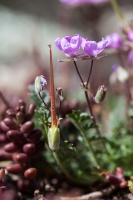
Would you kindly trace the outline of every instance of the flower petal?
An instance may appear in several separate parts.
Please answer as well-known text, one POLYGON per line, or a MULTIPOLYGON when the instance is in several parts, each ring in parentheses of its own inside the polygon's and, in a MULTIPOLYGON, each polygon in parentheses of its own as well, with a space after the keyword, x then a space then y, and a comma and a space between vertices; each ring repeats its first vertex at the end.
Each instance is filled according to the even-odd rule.
POLYGON ((60 51, 62 51, 61 42, 61 38, 58 37, 54 42, 57 47, 60 51))
POLYGON ((97 48, 100 50, 104 50, 108 45, 108 40, 107 40, 103 38, 101 39, 103 40, 97 43, 97 48))
POLYGON ((72 55, 73 54, 72 47, 71 47, 69 42, 66 38, 62 38, 61 41, 61 45, 62 49, 65 54, 72 55))
POLYGON ((78 34, 76 35, 71 38, 70 45, 71 46, 73 50, 73 54, 76 54, 78 51, 81 45, 82 41, 82 39, 80 35, 78 34))
POLYGON ((94 41, 87 41, 85 44, 84 51, 91 56, 95 56, 95 52, 94 52, 97 48, 97 43, 94 41))

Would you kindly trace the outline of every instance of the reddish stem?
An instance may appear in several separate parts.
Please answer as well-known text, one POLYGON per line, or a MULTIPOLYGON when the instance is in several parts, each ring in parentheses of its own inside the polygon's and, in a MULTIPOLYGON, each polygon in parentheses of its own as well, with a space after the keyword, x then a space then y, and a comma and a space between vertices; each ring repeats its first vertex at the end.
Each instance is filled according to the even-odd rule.
POLYGON ((48 45, 50 49, 50 88, 51 102, 51 126, 56 126, 57 128, 56 110, 55 107, 55 98, 54 83, 54 77, 53 68, 52 53, 51 45, 48 45))

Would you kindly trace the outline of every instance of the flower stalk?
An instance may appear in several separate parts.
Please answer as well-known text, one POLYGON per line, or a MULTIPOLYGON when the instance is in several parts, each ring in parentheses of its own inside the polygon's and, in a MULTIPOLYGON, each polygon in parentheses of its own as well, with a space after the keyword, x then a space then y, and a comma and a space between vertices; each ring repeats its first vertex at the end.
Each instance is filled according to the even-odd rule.
MULTIPOLYGON (((85 90, 85 94, 86 99, 87 103, 90 113, 91 114, 93 118, 93 121, 96 125, 96 120, 93 113, 90 103, 89 96, 88 97, 88 92, 89 90, 89 93, 93 99, 94 99, 93 95, 89 89, 88 88, 88 86, 90 78, 91 72, 92 72, 93 62, 91 63, 91 67, 88 78, 86 86, 81 76, 76 63, 74 60, 74 65, 78 75, 85 90), (88 90, 87 92, 86 89, 88 90)), ((99 137, 100 137, 100 132, 98 128, 96 126, 96 132, 99 137)))
POLYGON ((113 9, 118 16, 122 23, 125 25, 125 21, 124 16, 119 6, 120 5, 118 5, 116 0, 110 0, 110 4, 111 3, 113 9))
POLYGON ((40 92, 38 92, 38 94, 46 109, 51 113, 51 112, 48 106, 44 101, 42 97, 40 92))

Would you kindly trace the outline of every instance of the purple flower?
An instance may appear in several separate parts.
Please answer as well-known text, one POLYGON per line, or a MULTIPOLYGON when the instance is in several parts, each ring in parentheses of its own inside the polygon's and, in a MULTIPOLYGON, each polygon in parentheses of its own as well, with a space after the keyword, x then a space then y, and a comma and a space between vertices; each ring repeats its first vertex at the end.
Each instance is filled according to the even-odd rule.
POLYGON ((48 84, 47 83, 45 76, 41 75, 39 77, 38 75, 35 79, 35 90, 37 93, 42 91, 43 89, 44 91, 44 86, 48 84))
POLYGON ((91 4, 98 4, 108 2, 110 0, 86 0, 86 3, 91 4))
POLYGON ((113 33, 111 34, 106 36, 105 39, 109 41, 108 42, 109 47, 113 48, 117 48, 116 49, 120 47, 122 43, 122 40, 118 33, 113 33))
POLYGON ((98 4, 107 2, 110 0, 60 0, 61 3, 65 5, 72 6, 77 6, 85 4, 98 4))
POLYGON ((133 30, 130 30, 128 33, 128 39, 131 41, 133 41, 133 30))
POLYGON ((58 49, 66 54, 66 56, 71 57, 76 57, 77 54, 82 42, 82 37, 78 34, 77 34, 73 36, 74 37, 66 36, 61 39, 62 38, 57 38, 55 41, 55 45, 56 45, 58 49))
POLYGON ((89 41, 86 39, 82 38, 82 45, 81 45, 83 50, 90 56, 97 57, 97 55, 103 51, 108 45, 108 41, 106 39, 102 38, 102 41, 101 41, 97 43, 94 41, 89 41))
POLYGON ((86 0, 70 0, 72 1, 68 0, 60 0, 61 3, 65 5, 74 6, 76 6, 81 5, 86 3, 86 0))
POLYGON ((128 59, 131 65, 133 65, 133 50, 131 50, 128 55, 128 59))

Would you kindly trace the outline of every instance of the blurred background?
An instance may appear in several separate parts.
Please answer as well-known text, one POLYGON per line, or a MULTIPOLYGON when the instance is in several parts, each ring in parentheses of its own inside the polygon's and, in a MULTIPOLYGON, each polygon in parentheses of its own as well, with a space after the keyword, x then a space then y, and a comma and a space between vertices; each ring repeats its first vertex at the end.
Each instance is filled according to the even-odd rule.
MULTIPOLYGON (((64 59, 65 55, 56 48, 53 41, 58 37, 62 37, 68 35, 72 36, 77 33, 81 34, 85 38, 87 37, 98 42, 103 37, 114 32, 120 32, 120 23, 110 4, 107 3, 95 6, 89 5, 77 7, 67 7, 63 5, 57 0, 36 0, 38 1, 30 0, 14 0, 10 1, 6 0, 0 0, 0 91, 1 91, 10 96, 18 95, 19 96, 26 96, 28 91, 27 86, 31 83, 33 83, 36 76, 43 74, 48 80, 49 68, 49 51, 48 44, 52 44, 53 48, 53 57, 56 87, 62 87, 65 92, 69 93, 73 96, 79 96, 79 85, 80 83, 74 68, 73 63, 58 63, 57 59, 64 59)), ((117 59, 113 56, 109 56, 100 61, 95 61, 91 81, 95 90, 100 85, 104 84, 108 85, 108 79, 112 71, 112 65, 118 63, 117 59)), ((117 0, 127 20, 133 19, 133 0, 117 0)), ((79 61, 78 64, 80 70, 84 76, 84 80, 86 80, 90 65, 90 61, 79 61)))

